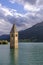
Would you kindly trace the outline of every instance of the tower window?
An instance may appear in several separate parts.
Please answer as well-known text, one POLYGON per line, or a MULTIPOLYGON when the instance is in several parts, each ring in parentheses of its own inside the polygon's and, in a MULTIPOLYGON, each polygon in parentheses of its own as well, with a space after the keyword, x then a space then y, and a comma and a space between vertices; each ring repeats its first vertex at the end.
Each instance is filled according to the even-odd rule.
POLYGON ((13 33, 12 36, 13 38, 13 33))
POLYGON ((16 36, 17 38, 17 33, 16 36))

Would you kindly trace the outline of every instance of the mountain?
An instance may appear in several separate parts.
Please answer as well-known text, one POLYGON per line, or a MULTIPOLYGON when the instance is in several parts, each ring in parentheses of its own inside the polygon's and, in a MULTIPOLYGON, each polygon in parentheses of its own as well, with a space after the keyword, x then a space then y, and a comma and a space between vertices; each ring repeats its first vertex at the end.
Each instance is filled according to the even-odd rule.
POLYGON ((29 39, 33 41, 42 42, 43 42, 43 22, 42 22, 40 23, 39 23, 30 28, 26 29, 27 30, 21 31, 19 33, 19 39, 29 39))
MULTIPOLYGON (((39 23, 30 28, 29 28, 25 30, 19 31, 19 40, 24 39, 28 39, 35 42, 43 42, 43 22, 39 23)), ((9 42, 10 38, 10 35, 2 35, 1 37, 0 35, 0 39, 2 40, 5 39, 3 40, 8 40, 9 42)))
POLYGON ((6 34, 5 35, 1 35, 0 38, 0 40, 8 40, 9 42, 10 38, 10 35, 6 34))

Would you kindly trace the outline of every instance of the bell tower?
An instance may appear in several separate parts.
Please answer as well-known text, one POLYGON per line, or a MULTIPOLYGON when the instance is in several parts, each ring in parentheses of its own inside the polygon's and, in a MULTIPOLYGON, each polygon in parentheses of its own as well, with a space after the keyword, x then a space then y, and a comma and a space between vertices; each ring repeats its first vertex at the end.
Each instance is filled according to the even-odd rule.
POLYGON ((16 25, 14 23, 10 33, 10 48, 18 48, 18 33, 16 27, 16 25))

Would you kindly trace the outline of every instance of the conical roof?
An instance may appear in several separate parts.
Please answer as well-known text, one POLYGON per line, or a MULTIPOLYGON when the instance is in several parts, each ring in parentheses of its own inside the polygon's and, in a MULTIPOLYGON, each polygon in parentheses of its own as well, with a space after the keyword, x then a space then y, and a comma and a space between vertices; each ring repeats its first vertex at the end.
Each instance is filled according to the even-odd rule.
POLYGON ((17 32, 16 25, 14 23, 12 27, 12 28, 10 33, 14 32, 12 33, 17 32))

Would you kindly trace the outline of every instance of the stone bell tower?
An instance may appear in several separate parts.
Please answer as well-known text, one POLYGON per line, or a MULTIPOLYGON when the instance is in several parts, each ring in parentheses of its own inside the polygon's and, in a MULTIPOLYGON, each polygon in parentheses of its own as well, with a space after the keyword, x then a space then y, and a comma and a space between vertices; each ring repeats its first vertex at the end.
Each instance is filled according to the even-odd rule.
POLYGON ((10 33, 10 48, 18 48, 18 33, 15 25, 14 23, 10 33))

